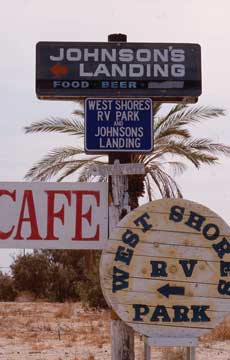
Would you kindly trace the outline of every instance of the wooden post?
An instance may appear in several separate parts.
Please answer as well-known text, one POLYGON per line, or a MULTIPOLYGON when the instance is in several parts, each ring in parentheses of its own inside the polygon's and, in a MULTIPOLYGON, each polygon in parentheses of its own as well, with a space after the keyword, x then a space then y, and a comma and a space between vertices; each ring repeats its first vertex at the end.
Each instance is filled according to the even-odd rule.
MULTIPOLYGON (((112 360, 134 360, 134 333, 133 329, 124 322, 118 318, 116 314, 112 310, 111 317, 111 356, 112 360)), ((128 197, 128 176, 112 175, 110 181, 110 188, 112 196, 112 202, 109 208, 109 232, 111 233, 112 229, 116 226, 119 221, 125 214, 129 212, 128 197)), ((115 160, 114 163, 119 163, 119 160, 115 160)))
POLYGON ((125 324, 126 323, 119 319, 115 319, 117 320, 111 320, 111 331, 112 339, 111 356, 112 360, 116 360, 120 359, 125 360, 132 360, 135 358, 134 355, 134 341, 133 330, 125 324))
POLYGON ((195 360, 195 347, 187 347, 186 350, 187 350, 186 353, 186 360, 195 360))
MULTIPOLYGON (((111 335, 112 349, 111 347, 112 360, 134 360, 134 332, 132 328, 127 325, 122 321, 118 318, 114 319, 114 315, 112 311, 111 330, 111 335)), ((128 176, 115 176, 117 175, 110 177, 109 182, 109 191, 112 196, 113 201, 110 207, 109 212, 109 220, 110 226, 110 232, 114 226, 116 226, 120 219, 127 214, 129 210, 128 203, 128 176)), ((127 153, 115 153, 117 154, 109 153, 109 163, 113 164, 115 159, 117 159, 122 163, 126 163, 130 162, 131 155, 127 153)), ((124 34, 112 34, 108 36, 108 42, 126 42, 128 37, 124 34)))
POLYGON ((147 339, 145 336, 144 345, 144 360, 151 360, 151 348, 147 341, 147 339))

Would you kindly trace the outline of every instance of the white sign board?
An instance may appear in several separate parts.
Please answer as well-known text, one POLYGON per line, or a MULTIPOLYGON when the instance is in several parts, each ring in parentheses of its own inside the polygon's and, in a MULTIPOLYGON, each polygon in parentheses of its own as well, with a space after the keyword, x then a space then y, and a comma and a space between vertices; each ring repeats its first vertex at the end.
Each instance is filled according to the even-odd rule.
MULTIPOLYGON (((116 312, 120 318, 141 333, 149 337, 157 339, 159 345, 163 343, 161 339, 167 338, 180 339, 189 339, 198 338, 221 322, 230 311, 230 228, 219 216, 205 206, 183 199, 163 199, 149 203, 138 208, 124 217, 112 232, 103 252, 100 270, 102 288, 106 299, 116 312)), ((174 345, 178 342, 174 341, 169 342, 174 345)))
POLYGON ((102 249, 107 239, 108 215, 108 191, 106 183, 52 183, 36 182, 32 183, 24 182, 8 182, 0 184, 0 248, 63 249, 102 249))

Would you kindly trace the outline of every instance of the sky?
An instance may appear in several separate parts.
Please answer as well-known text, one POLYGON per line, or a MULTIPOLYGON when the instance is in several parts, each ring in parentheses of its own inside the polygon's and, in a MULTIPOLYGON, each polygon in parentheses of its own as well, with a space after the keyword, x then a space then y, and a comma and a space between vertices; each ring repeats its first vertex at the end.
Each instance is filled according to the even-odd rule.
MULTIPOLYGON (((197 104, 201 105, 221 107, 227 111, 224 117, 205 122, 194 130, 195 136, 206 137, 230 145, 229 135, 230 131, 230 69, 229 65, 230 51, 230 27, 229 22, 230 4, 228 0, 215 1, 211 0, 131 0, 100 0, 96 1, 58 0, 1 0, 0 28, 1 64, 0 96, 1 102, 1 132, 0 153, 1 181, 22 181, 26 172, 32 164, 53 148, 65 145, 74 145, 74 139, 63 135, 25 135, 22 127, 51 116, 69 116, 76 106, 70 101, 59 101, 37 100, 35 92, 35 46, 38 41, 65 41, 106 42, 110 33, 127 33, 128 42, 162 42, 197 43, 201 44, 202 60, 202 73, 203 91, 197 104)), ((184 175, 177 178, 183 192, 184 198, 198 202, 208 207, 230 223, 229 203, 230 197, 229 181, 230 175, 230 159, 222 158, 218 166, 212 167, 206 166, 198 171, 190 166, 184 175)), ((14 251, 0 250, 0 267, 8 266, 12 260, 10 256, 14 251)))

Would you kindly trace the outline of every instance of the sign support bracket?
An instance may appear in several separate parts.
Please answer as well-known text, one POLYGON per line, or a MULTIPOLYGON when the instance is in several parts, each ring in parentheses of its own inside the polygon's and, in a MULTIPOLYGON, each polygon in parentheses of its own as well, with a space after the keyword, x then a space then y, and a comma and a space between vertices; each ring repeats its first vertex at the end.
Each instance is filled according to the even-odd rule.
POLYGON ((195 360, 195 353, 198 342, 197 338, 153 338, 145 337, 144 340, 144 360, 151 360, 151 346, 156 346, 173 347, 177 346, 186 347, 186 360, 195 360))

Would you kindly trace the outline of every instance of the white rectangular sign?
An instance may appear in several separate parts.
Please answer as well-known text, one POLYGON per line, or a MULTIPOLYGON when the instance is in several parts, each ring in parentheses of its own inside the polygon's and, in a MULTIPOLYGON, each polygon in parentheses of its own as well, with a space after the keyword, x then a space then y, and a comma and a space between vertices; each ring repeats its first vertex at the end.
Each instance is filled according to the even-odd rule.
POLYGON ((53 183, 35 182, 31 183, 27 182, 0 182, 0 248, 62 249, 102 249, 107 239, 108 217, 108 189, 106 183, 53 183))

